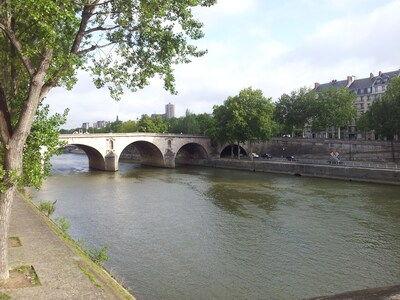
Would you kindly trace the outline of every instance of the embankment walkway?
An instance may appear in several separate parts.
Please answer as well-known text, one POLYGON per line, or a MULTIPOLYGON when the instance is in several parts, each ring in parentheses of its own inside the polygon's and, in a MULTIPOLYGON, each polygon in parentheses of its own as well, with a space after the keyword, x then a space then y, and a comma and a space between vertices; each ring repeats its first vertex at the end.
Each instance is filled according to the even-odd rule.
POLYGON ((42 285, 30 287, 11 289, 0 289, 1 292, 11 296, 11 299, 86 299, 135 299, 125 291, 125 295, 112 286, 113 279, 103 271, 104 274, 98 274, 93 270, 94 266, 89 263, 66 243, 62 238, 55 233, 46 222, 45 217, 39 215, 35 209, 28 203, 18 196, 14 199, 10 229, 10 237, 19 237, 21 241, 22 247, 9 247, 9 263, 12 268, 24 265, 33 266, 42 285), (92 280, 82 269, 82 268, 93 275, 92 280))

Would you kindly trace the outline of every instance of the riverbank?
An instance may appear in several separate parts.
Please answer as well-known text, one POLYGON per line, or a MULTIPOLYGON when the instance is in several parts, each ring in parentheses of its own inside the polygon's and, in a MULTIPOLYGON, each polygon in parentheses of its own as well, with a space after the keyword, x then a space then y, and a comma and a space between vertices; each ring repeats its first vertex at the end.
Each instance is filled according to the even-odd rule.
POLYGON ((74 242, 61 238, 61 233, 49 219, 43 216, 29 200, 24 200, 19 196, 14 199, 9 235, 11 237, 17 237, 21 243, 20 247, 9 247, 9 264, 11 269, 21 266, 32 266, 38 277, 39 285, 21 288, 0 288, 0 292, 12 297, 7 299, 130 299, 135 298, 130 294, 103 269, 89 260, 76 246, 74 242))
POLYGON ((281 161, 265 160, 233 159, 217 159, 206 162, 207 167, 234 169, 282 174, 323 178, 328 178, 340 180, 353 181, 368 182, 388 184, 400 185, 400 169, 381 168, 348 166, 345 164, 339 165, 306 163, 297 161, 281 161))

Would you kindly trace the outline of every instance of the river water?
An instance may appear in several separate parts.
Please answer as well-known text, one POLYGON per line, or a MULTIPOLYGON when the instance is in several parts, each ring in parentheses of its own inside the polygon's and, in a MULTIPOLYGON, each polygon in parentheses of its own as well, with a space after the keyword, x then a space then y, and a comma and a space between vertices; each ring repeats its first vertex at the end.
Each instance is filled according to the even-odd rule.
POLYGON ((71 223, 70 236, 86 240, 90 247, 100 248, 108 243, 110 260, 105 265, 119 276, 138 299, 296 299, 400 283, 400 187, 396 186, 361 183, 197 167, 182 167, 175 169, 148 168, 137 164, 121 163, 119 172, 113 173, 88 170, 88 160, 84 155, 67 154, 53 158, 53 174, 36 195, 34 202, 57 200, 55 216, 67 217, 71 223))

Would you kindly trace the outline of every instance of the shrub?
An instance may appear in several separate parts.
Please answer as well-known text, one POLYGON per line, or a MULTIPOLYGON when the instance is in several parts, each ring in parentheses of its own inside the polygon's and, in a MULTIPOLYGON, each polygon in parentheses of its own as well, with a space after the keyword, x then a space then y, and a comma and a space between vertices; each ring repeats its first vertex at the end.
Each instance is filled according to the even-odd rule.
POLYGON ((48 217, 49 217, 54 213, 55 209, 55 205, 57 201, 57 200, 53 202, 47 201, 40 201, 39 204, 39 210, 43 213, 48 217))
POLYGON ((70 228, 70 224, 69 220, 65 217, 59 217, 55 219, 55 220, 59 227, 62 231, 63 233, 67 233, 70 228))

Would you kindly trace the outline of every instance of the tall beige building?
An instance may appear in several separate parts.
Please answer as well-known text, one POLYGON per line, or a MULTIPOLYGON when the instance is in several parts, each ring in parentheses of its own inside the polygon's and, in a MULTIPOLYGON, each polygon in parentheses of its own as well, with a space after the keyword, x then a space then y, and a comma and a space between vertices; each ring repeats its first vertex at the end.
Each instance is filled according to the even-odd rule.
POLYGON ((175 109, 174 104, 169 103, 165 105, 165 119, 167 119, 174 118, 175 116, 175 109))

